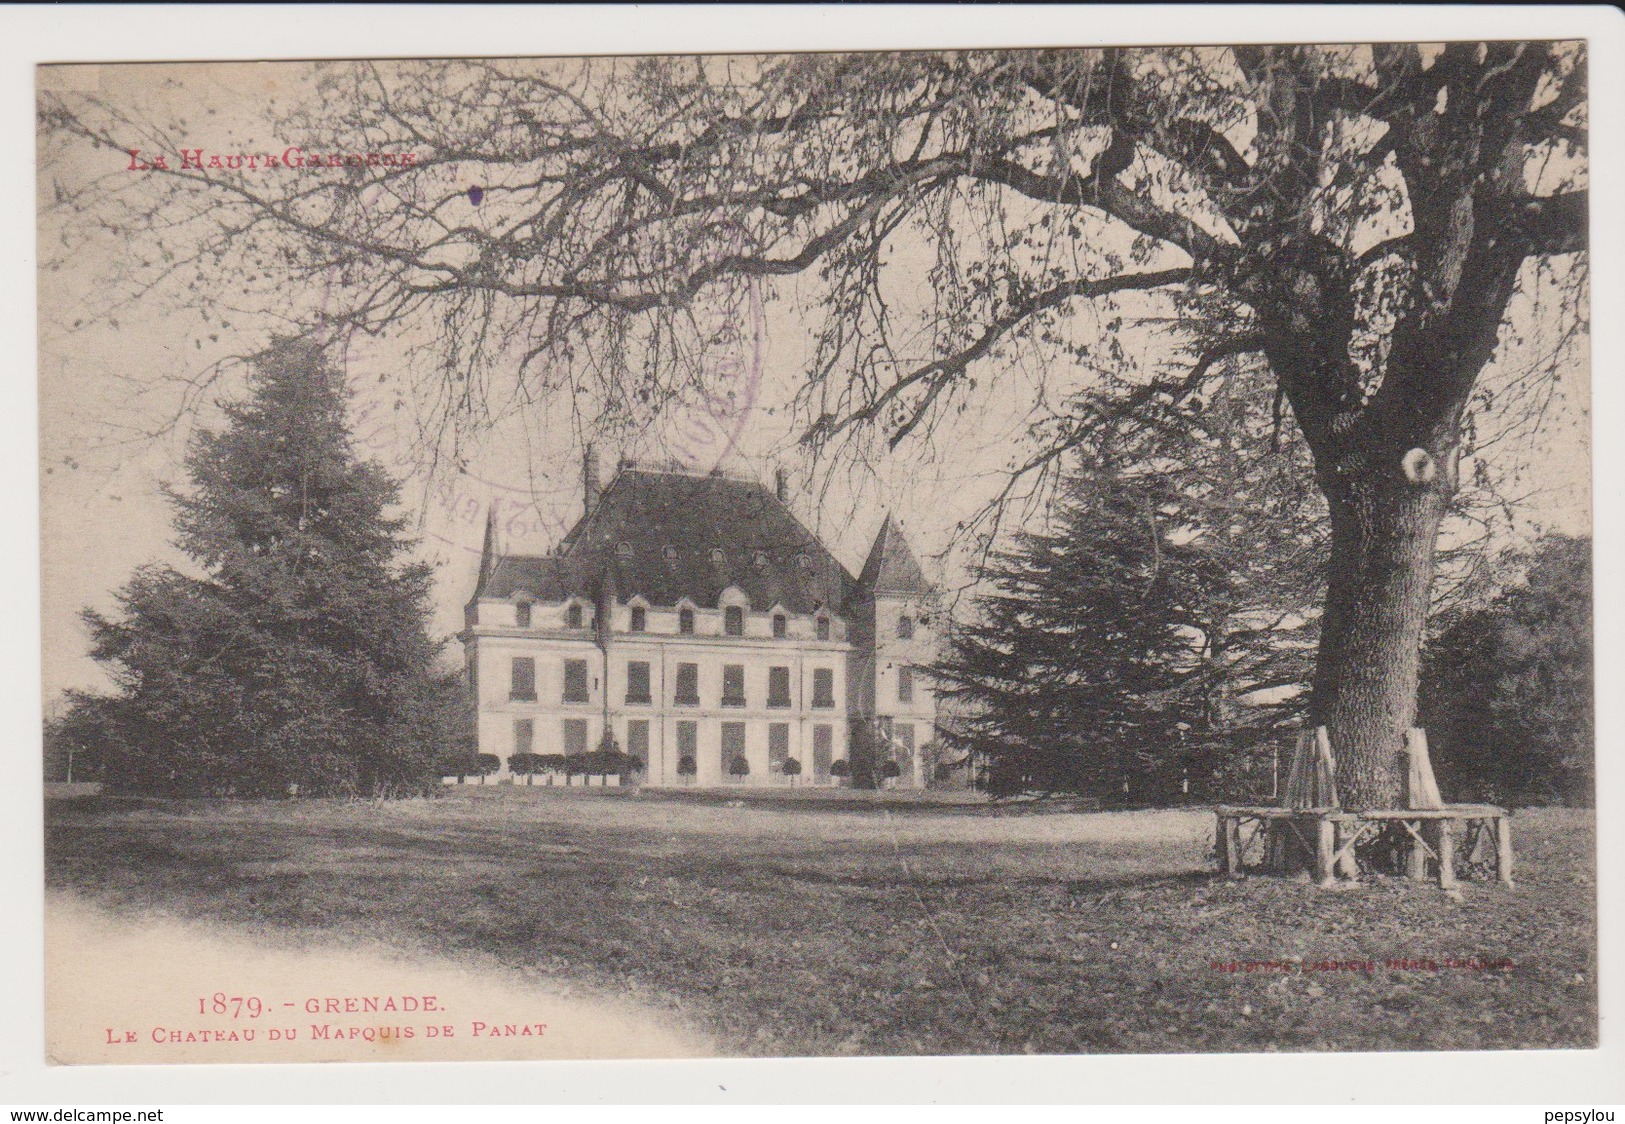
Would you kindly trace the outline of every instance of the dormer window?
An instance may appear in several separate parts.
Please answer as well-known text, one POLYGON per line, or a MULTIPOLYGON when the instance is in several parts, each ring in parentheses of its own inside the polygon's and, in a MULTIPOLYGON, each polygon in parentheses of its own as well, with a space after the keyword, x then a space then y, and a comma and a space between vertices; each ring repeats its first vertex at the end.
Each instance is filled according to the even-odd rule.
POLYGON ((527 629, 532 626, 532 608, 529 601, 520 601, 515 608, 516 628, 527 629))
POLYGON ((727 606, 724 611, 724 631, 727 636, 742 636, 744 632, 744 609, 739 606, 727 606))
POLYGON ((799 567, 804 570, 808 570, 812 568, 812 560, 808 555, 804 554, 797 555, 797 563, 799 567))
POLYGON ((712 549, 710 552, 710 559, 713 564, 722 565, 725 563, 725 553, 720 549, 712 549))
POLYGON ((913 618, 906 614, 902 614, 897 621, 896 632, 898 639, 911 639, 914 634, 914 623, 913 618))
POLYGON ((647 610, 641 606, 633 606, 630 611, 630 618, 629 631, 636 633, 646 632, 647 626, 647 610))
POLYGON ((566 610, 566 627, 572 629, 581 629, 583 625, 583 613, 582 606, 578 603, 572 603, 566 610))
POLYGON ((676 547, 672 545, 667 545, 663 547, 663 556, 667 562, 675 562, 678 558, 678 551, 676 547))
POLYGON ((628 542, 623 541, 617 544, 616 553, 618 557, 631 557, 633 553, 632 545, 628 542))
POLYGON ((759 568, 765 568, 769 562, 766 553, 758 551, 754 556, 754 564, 759 568))
POLYGON ((679 633, 685 635, 692 635, 695 631, 695 613, 693 609, 688 607, 684 607, 679 610, 678 619, 679 633))
POLYGON ((782 614, 774 614, 772 621, 772 633, 775 638, 782 639, 787 636, 787 618, 782 614))
POLYGON ((816 620, 816 638, 820 641, 829 641, 831 638, 831 623, 829 617, 820 615, 816 620))

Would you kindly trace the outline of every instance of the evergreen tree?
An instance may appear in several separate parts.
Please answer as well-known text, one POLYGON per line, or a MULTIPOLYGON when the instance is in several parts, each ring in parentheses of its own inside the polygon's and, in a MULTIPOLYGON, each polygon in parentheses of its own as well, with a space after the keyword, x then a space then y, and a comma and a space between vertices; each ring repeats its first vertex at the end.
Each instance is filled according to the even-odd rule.
POLYGON ((1264 371, 1243 366, 1220 378, 1208 400, 1149 411, 1131 426, 1110 424, 1109 403, 1101 404, 1103 441, 1077 461, 1063 488, 1049 534, 1024 534, 983 573, 996 592, 977 600, 975 623, 958 630, 950 656, 937 671, 961 715, 944 736, 953 749, 983 756, 989 786, 1002 793, 1027 788, 1088 792, 1117 800, 1161 800, 1177 795, 1263 795, 1268 773, 1252 765, 1303 716, 1316 643, 1326 544, 1323 502, 1303 472, 1306 449, 1281 430, 1264 371))
POLYGON ((107 781, 121 789, 173 793, 279 794, 295 784, 302 793, 394 792, 422 784, 438 751, 434 734, 447 694, 434 666, 439 648, 426 631, 431 573, 426 565, 404 563, 406 520, 389 514, 399 491, 379 466, 359 462, 349 443, 342 378, 311 343, 283 341, 255 359, 248 400, 225 405, 226 425, 196 438, 186 461, 191 487, 169 490, 181 548, 196 562, 200 577, 165 566, 143 567, 118 594, 118 618, 86 610, 95 658, 109 666, 120 691, 114 702, 121 746, 108 762, 107 781))
POLYGON ((1453 799, 1481 799, 1507 803, 1590 803, 1594 798, 1594 708, 1591 540, 1553 534, 1540 542, 1530 556, 1520 559, 1528 568, 1524 582, 1510 585, 1486 605, 1458 612, 1426 646, 1420 715, 1426 726, 1441 787, 1453 799))
POLYGON ((1091 793, 1106 798, 1145 796, 1150 787, 1161 787, 1167 747, 1177 744, 1179 724, 1196 716, 1197 709, 1181 689, 1191 674, 1177 559, 1183 549, 1167 541, 1150 481, 1103 470, 1077 473, 1068 479, 1052 530, 1019 534, 1013 549, 996 554, 986 574, 993 589, 978 599, 978 619, 953 634, 948 655, 933 671, 941 693, 962 715, 943 737, 983 759, 983 783, 997 795, 1032 790, 1091 793))

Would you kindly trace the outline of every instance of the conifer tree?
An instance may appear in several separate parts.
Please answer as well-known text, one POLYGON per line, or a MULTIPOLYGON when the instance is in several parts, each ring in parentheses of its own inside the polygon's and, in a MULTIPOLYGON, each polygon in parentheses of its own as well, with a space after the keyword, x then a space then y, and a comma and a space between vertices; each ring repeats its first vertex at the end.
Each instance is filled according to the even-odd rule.
POLYGON ((358 461, 349 441, 342 376, 312 344, 283 340, 254 360, 248 399, 224 405, 225 426, 195 438, 186 461, 191 486, 167 491, 176 514, 177 543, 196 565, 197 574, 157 565, 140 569, 117 596, 122 612, 115 618, 86 610, 95 658, 109 667, 120 690, 114 702, 120 743, 106 777, 117 788, 178 794, 231 793, 391 793, 421 785, 440 747, 431 743, 446 693, 435 666, 439 647, 426 632, 431 569, 402 561, 410 545, 404 519, 390 512, 399 491, 379 466, 358 461))
POLYGON ((1148 483, 1104 470, 1077 473, 1068 480, 1052 530, 1020 533, 1012 549, 996 555, 986 574, 993 589, 978 599, 978 619, 954 633, 947 658, 933 671, 942 696, 951 700, 964 717, 943 736, 983 758, 985 784, 996 795, 1032 790, 1120 795, 1124 785, 1141 794, 1161 771, 1161 749, 1175 742, 1179 722, 1195 716, 1195 708, 1180 688, 1191 672, 1182 659, 1189 649, 1174 547, 1166 539, 1148 483))
POLYGON ((1301 470, 1306 451, 1273 423, 1269 389, 1259 369, 1237 368, 1198 410, 1165 410, 1077 455, 1046 532, 1023 534, 983 572, 993 591, 976 602, 973 622, 956 632, 950 655, 935 672, 963 717, 945 732, 952 749, 981 755, 993 791, 1042 790, 1084 792, 1115 800, 1156 801, 1176 795, 1257 794, 1267 777, 1246 775, 1249 760, 1302 718, 1312 671, 1325 549, 1322 501, 1301 470))

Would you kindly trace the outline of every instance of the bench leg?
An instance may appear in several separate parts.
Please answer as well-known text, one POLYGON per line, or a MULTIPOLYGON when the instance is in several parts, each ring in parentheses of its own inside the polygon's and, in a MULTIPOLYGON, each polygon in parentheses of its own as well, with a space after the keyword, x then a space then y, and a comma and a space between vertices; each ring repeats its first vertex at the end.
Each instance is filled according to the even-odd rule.
POLYGON ((1454 869, 1454 823, 1447 819, 1438 820, 1438 849, 1439 883, 1441 888, 1452 889, 1458 885, 1454 869))
POLYGON ((1330 887, 1335 881, 1333 866, 1335 825, 1330 819, 1321 818, 1316 820, 1315 859, 1315 872, 1317 884, 1322 887, 1330 887))
POLYGON ((1427 852, 1420 837, 1424 829, 1423 823, 1416 824, 1416 835, 1410 836, 1410 847, 1407 859, 1407 877, 1412 881, 1421 882, 1426 880, 1427 852))
POLYGON ((1337 862, 1338 873, 1343 877, 1356 881, 1359 876, 1359 869, 1355 851, 1357 845, 1349 846, 1349 842, 1360 830, 1360 823, 1339 823, 1336 835, 1336 845, 1339 856, 1337 862))
POLYGON ((1509 887, 1513 885, 1513 857, 1510 824, 1506 816, 1497 816, 1495 821, 1498 879, 1500 883, 1509 887))

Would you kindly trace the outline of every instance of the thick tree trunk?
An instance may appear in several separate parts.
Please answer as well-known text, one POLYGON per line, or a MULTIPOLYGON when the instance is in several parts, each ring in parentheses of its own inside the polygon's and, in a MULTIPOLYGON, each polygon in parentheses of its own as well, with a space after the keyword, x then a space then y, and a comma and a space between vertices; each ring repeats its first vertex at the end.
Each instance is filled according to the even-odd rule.
POLYGON ((1420 646, 1429 607, 1438 529, 1448 501, 1448 472, 1427 483, 1413 482, 1400 473, 1370 473, 1353 480, 1339 480, 1325 489, 1330 507, 1332 538, 1327 595, 1311 705, 1312 722, 1328 727, 1336 759, 1338 794, 1346 808, 1397 807, 1401 793, 1400 754, 1404 733, 1414 722, 1420 667, 1420 646))

